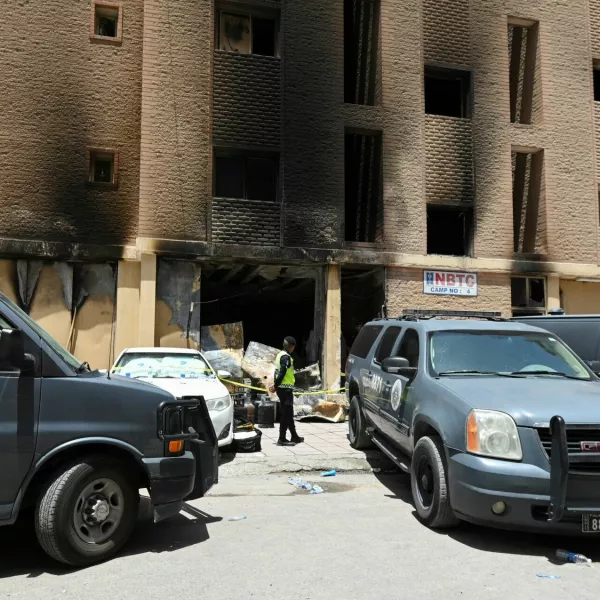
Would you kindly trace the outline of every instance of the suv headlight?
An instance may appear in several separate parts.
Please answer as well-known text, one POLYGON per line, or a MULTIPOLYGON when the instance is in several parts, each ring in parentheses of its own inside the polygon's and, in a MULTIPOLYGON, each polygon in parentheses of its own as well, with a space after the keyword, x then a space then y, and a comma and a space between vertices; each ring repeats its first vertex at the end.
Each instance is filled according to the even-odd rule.
POLYGON ((518 431, 515 422, 511 416, 505 413, 496 411, 475 409, 469 415, 466 428, 466 447, 468 452, 489 457, 511 460, 521 460, 523 456, 518 431))
POLYGON ((208 411, 215 411, 219 412, 225 410, 231 406, 231 399, 229 395, 219 398, 205 401, 208 411))

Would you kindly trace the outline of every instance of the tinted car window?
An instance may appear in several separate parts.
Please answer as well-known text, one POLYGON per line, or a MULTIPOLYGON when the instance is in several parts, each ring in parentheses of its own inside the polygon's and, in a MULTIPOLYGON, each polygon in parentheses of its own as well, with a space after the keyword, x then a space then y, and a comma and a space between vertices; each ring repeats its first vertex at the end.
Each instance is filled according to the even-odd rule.
POLYGON ((403 336, 397 355, 400 357, 406 358, 409 362, 409 366, 417 368, 419 360, 419 339, 417 331, 413 329, 408 329, 403 336))
POLYGON ((351 350, 351 354, 360 358, 366 358, 379 334, 383 328, 383 326, 376 326, 370 325, 362 328, 353 345, 351 350))
POLYGON ((376 362, 381 363, 386 358, 390 357, 394 346, 402 329, 401 327, 389 327, 385 332, 378 347, 375 358, 376 362))
POLYGON ((558 318, 555 320, 548 319, 540 320, 533 319, 529 321, 519 320, 554 333, 557 335, 579 355, 583 360, 599 360, 600 326, 600 320, 582 320, 562 319, 558 318))

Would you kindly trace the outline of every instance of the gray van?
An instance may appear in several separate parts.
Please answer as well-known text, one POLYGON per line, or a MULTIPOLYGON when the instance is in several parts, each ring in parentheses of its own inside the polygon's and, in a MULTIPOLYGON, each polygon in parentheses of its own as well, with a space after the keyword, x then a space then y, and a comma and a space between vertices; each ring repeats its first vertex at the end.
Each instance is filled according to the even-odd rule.
POLYGON ((11 525, 28 509, 32 509, 38 541, 50 557, 70 565, 86 565, 106 559, 122 547, 131 534, 138 515, 139 489, 148 489, 156 521, 178 514, 185 500, 202 497, 217 481, 217 439, 203 398, 179 398, 153 385, 93 370, 73 356, 5 295, 0 295, 0 525, 11 525))
POLYGON ((346 383, 349 402, 349 439, 354 449, 375 445, 411 476, 411 491, 419 520, 431 528, 453 527, 461 520, 497 527, 573 533, 600 533, 600 384, 588 366, 553 334, 525 324, 501 319, 499 314, 452 311, 406 311, 402 317, 376 320, 365 325, 352 346, 346 369, 346 383))
POLYGON ((574 350, 592 369, 596 374, 600 374, 600 315, 566 315, 561 312, 552 312, 548 315, 514 317, 513 320, 519 322, 542 328, 555 334, 574 350))

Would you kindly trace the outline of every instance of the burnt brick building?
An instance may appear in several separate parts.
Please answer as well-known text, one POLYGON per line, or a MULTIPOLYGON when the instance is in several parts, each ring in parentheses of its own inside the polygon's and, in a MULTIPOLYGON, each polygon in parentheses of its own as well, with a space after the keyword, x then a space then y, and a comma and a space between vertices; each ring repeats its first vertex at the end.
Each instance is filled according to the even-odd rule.
POLYGON ((600 312, 598 165, 600 126, 600 0, 572 0, 562 3, 534 0, 126 0, 15 2, 4 11, 1 30, 3 89, 0 114, 0 287, 80 357, 104 368, 124 346, 199 344, 201 326, 242 321, 245 340, 277 345, 288 333, 300 339, 300 360, 321 360, 327 385, 335 385, 346 350, 361 323, 379 314, 385 303, 390 315, 414 307, 495 310, 507 315, 562 307, 568 312, 600 312))

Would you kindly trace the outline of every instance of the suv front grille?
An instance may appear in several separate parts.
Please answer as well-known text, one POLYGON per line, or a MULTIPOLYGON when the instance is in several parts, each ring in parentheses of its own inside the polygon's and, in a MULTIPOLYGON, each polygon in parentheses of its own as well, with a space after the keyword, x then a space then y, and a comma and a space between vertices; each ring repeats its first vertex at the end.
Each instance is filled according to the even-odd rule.
MULTIPOLYGON (((597 426, 590 427, 586 426, 576 427, 567 427, 567 444, 569 454, 584 454, 580 443, 585 442, 596 442, 600 443, 600 428, 597 426)), ((543 448, 548 458, 551 459, 551 452, 552 440, 550 432, 548 428, 537 428, 537 433, 543 448)), ((598 458, 598 462, 577 464, 572 462, 569 469, 573 471, 600 472, 600 454, 597 454, 598 458)))

